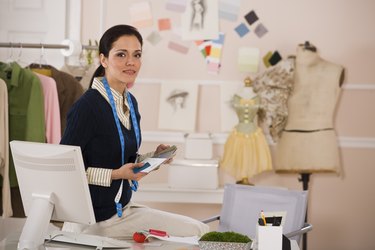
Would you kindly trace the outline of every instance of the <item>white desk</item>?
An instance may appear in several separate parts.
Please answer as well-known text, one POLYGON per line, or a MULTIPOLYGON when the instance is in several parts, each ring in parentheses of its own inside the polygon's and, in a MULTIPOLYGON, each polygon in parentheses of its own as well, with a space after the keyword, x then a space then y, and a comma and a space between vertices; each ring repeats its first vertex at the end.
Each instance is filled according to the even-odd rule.
MULTIPOLYGON (((20 236, 25 220, 26 219, 12 218, 5 218, 7 219, 0 218, 0 250, 13 250, 17 249, 18 240, 20 236)), ((155 239, 149 242, 151 244, 139 244, 131 241, 129 242, 133 244, 131 250, 174 250, 178 249, 191 250, 199 250, 199 246, 176 243, 158 240, 155 239)), ((80 245, 67 244, 65 243, 49 242, 51 243, 45 243, 45 246, 40 250, 64 250, 70 249, 74 250, 81 249, 96 249, 93 247, 87 247, 80 245)), ((291 241, 292 250, 300 250, 300 249, 296 241, 291 241)), ((51 230, 56 230, 55 226, 51 225, 51 230)))

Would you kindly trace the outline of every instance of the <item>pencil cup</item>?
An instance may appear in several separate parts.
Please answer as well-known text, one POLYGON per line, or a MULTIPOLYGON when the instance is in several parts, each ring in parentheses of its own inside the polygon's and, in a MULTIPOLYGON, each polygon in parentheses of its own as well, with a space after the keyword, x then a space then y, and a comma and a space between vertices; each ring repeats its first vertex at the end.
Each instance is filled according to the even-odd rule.
POLYGON ((257 225, 257 240, 258 250, 282 250, 282 226, 263 226, 257 225))

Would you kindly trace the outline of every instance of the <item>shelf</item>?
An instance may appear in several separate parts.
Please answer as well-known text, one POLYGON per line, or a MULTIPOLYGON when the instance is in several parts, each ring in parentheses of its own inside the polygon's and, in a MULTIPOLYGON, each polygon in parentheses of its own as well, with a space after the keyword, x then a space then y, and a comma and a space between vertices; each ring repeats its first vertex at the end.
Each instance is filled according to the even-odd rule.
POLYGON ((223 198, 224 188, 212 189, 180 189, 170 188, 167 183, 157 183, 155 184, 141 184, 137 192, 133 192, 132 200, 136 202, 151 202, 174 203, 190 203, 213 204, 222 204, 223 198))

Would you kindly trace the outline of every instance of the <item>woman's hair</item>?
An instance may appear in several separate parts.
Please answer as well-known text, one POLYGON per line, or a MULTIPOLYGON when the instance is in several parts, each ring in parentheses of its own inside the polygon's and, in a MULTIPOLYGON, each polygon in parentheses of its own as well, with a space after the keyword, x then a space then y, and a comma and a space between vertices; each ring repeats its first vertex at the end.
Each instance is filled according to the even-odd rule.
MULTIPOLYGON (((117 41, 120 37, 124 36, 135 36, 138 40, 140 43, 142 47, 143 45, 143 39, 141 35, 138 30, 134 27, 129 25, 122 24, 120 25, 116 25, 112 27, 105 31, 105 32, 102 36, 99 43, 99 55, 102 54, 106 57, 110 56, 109 55, 109 51, 113 48, 113 43, 117 41)), ((101 63, 94 73, 93 76, 91 80, 90 87, 91 87, 94 78, 97 77, 104 76, 105 74, 105 70, 101 63)))

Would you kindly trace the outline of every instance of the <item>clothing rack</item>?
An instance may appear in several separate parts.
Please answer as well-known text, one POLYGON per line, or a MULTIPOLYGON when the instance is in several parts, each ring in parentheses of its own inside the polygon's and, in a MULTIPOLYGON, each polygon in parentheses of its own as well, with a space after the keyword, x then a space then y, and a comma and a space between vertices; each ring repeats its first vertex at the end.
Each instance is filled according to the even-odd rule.
MULTIPOLYGON (((0 47, 5 48, 19 48, 24 49, 22 48, 49 49, 69 49, 70 47, 69 45, 57 44, 53 44, 33 43, 15 43, 11 42, 5 43, 0 42, 0 47)), ((97 46, 87 45, 82 45, 82 49, 95 50, 99 49, 98 48, 97 46)))

